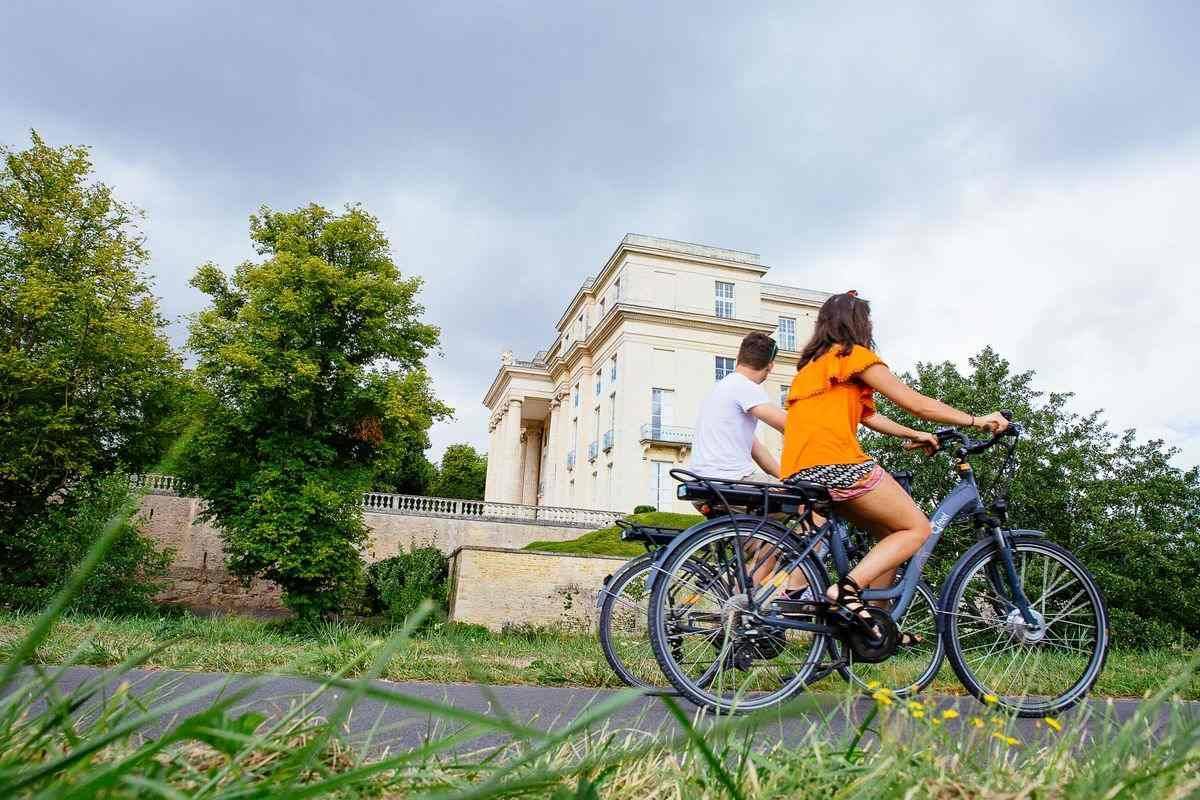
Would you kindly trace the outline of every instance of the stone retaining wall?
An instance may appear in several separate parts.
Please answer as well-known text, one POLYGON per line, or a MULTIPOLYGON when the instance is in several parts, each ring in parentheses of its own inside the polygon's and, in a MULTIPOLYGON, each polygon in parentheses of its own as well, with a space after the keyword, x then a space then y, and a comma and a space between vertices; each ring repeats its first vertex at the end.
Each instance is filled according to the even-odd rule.
MULTIPOLYGON (((224 552, 218 532, 212 525, 198 520, 201 504, 199 499, 168 494, 146 494, 141 501, 141 516, 146 533, 158 542, 173 549, 176 555, 170 573, 172 584, 158 599, 200 609, 275 611, 281 609, 278 587, 266 581, 255 581, 247 588, 226 572, 224 552)), ((464 547, 479 546, 517 549, 536 540, 562 541, 578 537, 583 531, 578 527, 563 527, 540 523, 404 515, 400 513, 375 513, 368 511, 363 514, 371 534, 366 555, 369 562, 389 557, 412 546, 432 545, 448 554, 464 547)))
POLYGON ((599 556, 577 556, 502 548, 466 546, 455 551, 451 557, 450 618, 455 621, 479 624, 497 632, 508 625, 554 626, 567 629, 594 630, 598 621, 597 596, 605 577, 616 571, 628 559, 599 556))

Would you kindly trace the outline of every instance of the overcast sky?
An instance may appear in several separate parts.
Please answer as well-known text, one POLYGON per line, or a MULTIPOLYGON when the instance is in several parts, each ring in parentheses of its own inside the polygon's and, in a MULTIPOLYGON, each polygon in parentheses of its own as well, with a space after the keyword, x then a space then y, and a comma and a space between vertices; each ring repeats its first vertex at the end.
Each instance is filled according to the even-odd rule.
POLYGON ((582 280, 597 271, 623 234, 631 231, 762 253, 771 279, 834 292, 854 287, 873 300, 881 353, 899 371, 919 359, 959 361, 990 342, 1019 368, 1037 369, 1041 388, 1075 390, 1079 409, 1106 408, 1112 423, 1182 446, 1181 464, 1200 462, 1200 376, 1197 371, 1200 229, 1199 7, 1189 3, 978 3, 867 4, 855 15, 842 4, 738 3, 716 12, 696 3, 134 3, 6 2, 0 4, 0 143, 24 146, 32 126, 54 144, 92 145, 99 177, 144 211, 156 288, 178 344, 185 336, 184 316, 204 302, 186 283, 197 265, 213 259, 228 269, 250 256, 246 219, 262 203, 284 210, 314 201, 333 208, 359 201, 382 220, 402 270, 425 277, 426 315, 443 329, 443 353, 429 361, 440 394, 458 413, 433 431, 434 457, 451 441, 486 444, 485 392, 506 346, 525 357, 552 342, 554 322, 582 280))

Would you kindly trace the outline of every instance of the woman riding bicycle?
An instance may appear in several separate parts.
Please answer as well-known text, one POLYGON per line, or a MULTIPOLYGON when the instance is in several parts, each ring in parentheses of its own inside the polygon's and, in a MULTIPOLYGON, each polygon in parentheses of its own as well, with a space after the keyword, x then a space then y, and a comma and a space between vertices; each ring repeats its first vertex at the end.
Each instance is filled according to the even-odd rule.
POLYGON ((845 622, 859 622, 873 638, 884 634, 872 620, 860 594, 865 587, 882 588, 892 585, 897 567, 914 555, 931 533, 930 522, 908 493, 858 445, 857 430, 860 424, 877 432, 908 439, 904 447, 937 450, 936 436, 904 426, 877 412, 872 395, 877 391, 917 418, 958 426, 972 426, 998 433, 1007 428, 1008 422, 999 412, 977 417, 923 395, 901 382, 876 354, 869 305, 852 290, 829 298, 819 312, 813 335, 801 353, 787 399, 787 416, 780 472, 790 481, 803 480, 826 486, 838 514, 880 540, 846 576, 826 592, 845 622))

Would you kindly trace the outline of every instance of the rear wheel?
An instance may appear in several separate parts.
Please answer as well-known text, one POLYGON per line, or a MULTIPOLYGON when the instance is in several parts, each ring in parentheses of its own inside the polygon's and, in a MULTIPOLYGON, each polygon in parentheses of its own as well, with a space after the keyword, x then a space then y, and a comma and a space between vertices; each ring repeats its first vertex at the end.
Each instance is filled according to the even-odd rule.
POLYGON ((650 592, 649 579, 653 566, 653 556, 647 555, 631 561, 609 580, 604 589, 599 618, 599 640, 606 659, 617 676, 628 686, 656 689, 669 689, 670 685, 663 676, 652 651, 647 624, 650 592))
POLYGON ((1075 705, 1093 686, 1103 667, 1109 643, 1107 612, 1099 589, 1087 569, 1066 549, 1041 537, 1015 536, 1012 540, 1014 565, 1038 626, 1029 626, 1013 601, 999 550, 993 543, 966 554, 951 574, 943 604, 943 626, 950 663, 964 686, 979 699, 994 696, 1000 706, 1022 717, 1041 717, 1059 713, 1075 705))
MULTIPOLYGON (((741 535, 730 525, 696 531, 681 542, 659 567, 648 609, 651 644, 661 670, 674 687, 691 702, 716 712, 751 711, 782 702, 802 688, 824 654, 827 636, 770 625, 747 614, 748 595, 736 563, 739 547, 745 559, 760 559, 759 587, 772 578, 770 563, 762 561, 764 554, 771 553, 778 568, 799 554, 800 543, 786 531, 768 526, 751 535, 752 523, 741 523, 741 535)), ((820 564, 810 556, 798 566, 807 585, 824 590, 826 580, 820 564)), ((803 620, 815 621, 811 614, 803 620)))

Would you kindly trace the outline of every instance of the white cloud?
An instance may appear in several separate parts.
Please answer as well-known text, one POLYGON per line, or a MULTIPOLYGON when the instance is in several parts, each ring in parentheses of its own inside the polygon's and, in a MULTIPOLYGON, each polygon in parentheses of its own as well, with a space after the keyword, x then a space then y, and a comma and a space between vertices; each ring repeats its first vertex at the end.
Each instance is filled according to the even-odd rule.
POLYGON ((854 287, 872 299, 881 349, 898 370, 916 361, 950 359, 960 363, 987 343, 993 345, 1019 369, 1035 368, 1040 389, 1076 391, 1076 409, 1104 408, 1114 427, 1136 427, 1143 436, 1161 437, 1183 449, 1180 464, 1200 464, 1200 377, 1193 368, 1200 321, 1193 304, 1200 295, 1200 228, 1193 223, 1200 204, 1200 142, 1192 141, 1160 152, 1135 154, 1119 162, 1091 165, 1085 171, 998 175, 969 181, 943 213, 925 217, 895 209, 801 270, 777 269, 775 275, 838 290, 854 287))

